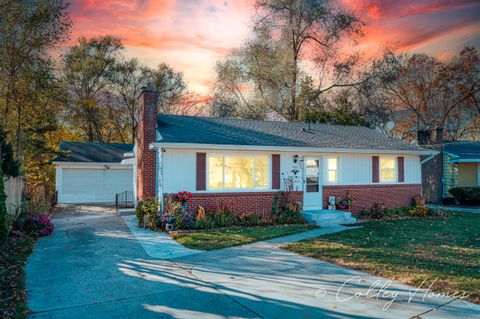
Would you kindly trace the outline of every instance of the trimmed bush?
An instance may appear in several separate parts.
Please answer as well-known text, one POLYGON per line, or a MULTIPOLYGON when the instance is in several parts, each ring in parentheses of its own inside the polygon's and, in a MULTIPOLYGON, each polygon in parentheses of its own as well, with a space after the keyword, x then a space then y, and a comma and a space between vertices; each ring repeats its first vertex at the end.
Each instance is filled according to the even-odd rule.
POLYGON ((457 187, 449 190, 449 191, 458 203, 464 205, 476 205, 480 204, 480 187, 457 187))

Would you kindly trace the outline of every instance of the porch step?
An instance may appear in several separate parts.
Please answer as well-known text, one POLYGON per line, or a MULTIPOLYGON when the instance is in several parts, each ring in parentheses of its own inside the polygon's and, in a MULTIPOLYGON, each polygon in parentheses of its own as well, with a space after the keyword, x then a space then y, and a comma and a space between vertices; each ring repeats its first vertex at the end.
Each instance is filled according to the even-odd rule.
POLYGON ((347 224, 352 224, 357 222, 357 219, 349 212, 342 211, 336 210, 316 210, 314 211, 303 211, 302 213, 307 222, 316 224, 318 226, 322 227, 335 226, 347 224))

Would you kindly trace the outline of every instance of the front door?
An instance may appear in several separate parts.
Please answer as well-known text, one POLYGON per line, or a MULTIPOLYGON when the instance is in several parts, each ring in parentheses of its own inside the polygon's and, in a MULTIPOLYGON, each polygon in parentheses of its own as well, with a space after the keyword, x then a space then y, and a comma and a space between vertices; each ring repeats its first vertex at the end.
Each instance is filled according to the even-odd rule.
POLYGON ((304 160, 304 204, 304 210, 318 210, 323 208, 323 204, 321 179, 320 168, 321 163, 319 157, 306 157, 304 160))

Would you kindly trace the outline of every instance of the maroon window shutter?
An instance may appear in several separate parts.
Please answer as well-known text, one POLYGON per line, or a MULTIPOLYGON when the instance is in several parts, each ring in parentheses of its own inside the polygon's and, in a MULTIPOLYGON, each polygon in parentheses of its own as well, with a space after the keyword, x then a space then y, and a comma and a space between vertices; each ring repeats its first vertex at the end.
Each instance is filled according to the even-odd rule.
POLYGON ((372 182, 375 183, 379 183, 379 157, 377 156, 373 156, 372 159, 372 182))
POLYGON ((198 191, 202 191, 206 190, 206 153, 196 153, 196 190, 198 191))
POLYGON ((398 157, 397 161, 398 169, 398 182, 404 183, 404 157, 398 157))
POLYGON ((272 189, 280 189, 280 154, 272 154, 272 189))

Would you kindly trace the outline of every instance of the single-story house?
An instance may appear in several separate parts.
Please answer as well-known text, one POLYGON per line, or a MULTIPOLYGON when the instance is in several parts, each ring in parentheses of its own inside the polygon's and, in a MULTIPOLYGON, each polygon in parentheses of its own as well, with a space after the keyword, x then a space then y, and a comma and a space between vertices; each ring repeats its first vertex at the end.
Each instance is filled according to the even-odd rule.
POLYGON ((441 203, 447 198, 453 197, 449 192, 450 189, 456 187, 463 187, 480 186, 480 142, 456 141, 458 142, 442 142, 430 145, 430 147, 439 152, 435 155, 431 155, 424 160, 422 165, 423 177, 423 186, 425 195, 428 201, 432 203, 441 203))
POLYGON ((141 199, 152 196, 162 199, 169 194, 181 191, 188 191, 194 193, 189 206, 207 206, 227 200, 243 212, 270 212, 273 200, 278 190, 289 191, 298 201, 302 202, 305 210, 313 210, 327 208, 329 196, 354 199, 354 210, 368 209, 377 203, 392 207, 410 205, 414 197, 422 194, 422 175, 420 157, 430 155, 433 151, 389 137, 365 127, 284 122, 157 114, 157 94, 145 88, 140 97, 138 124, 138 134, 134 150, 136 161, 134 169, 136 178, 135 197, 141 199))
POLYGON ((56 168, 56 188, 58 196, 58 202, 62 204, 79 203, 114 203, 116 193, 129 192, 133 192, 134 178, 133 170, 134 164, 133 144, 94 143, 84 142, 61 142, 58 156, 54 161, 56 168))
POLYGON ((60 203, 114 202, 114 194, 132 189, 136 200, 152 197, 163 199, 170 194, 188 190, 193 196, 189 203, 190 207, 207 206, 224 202, 234 205, 238 212, 270 213, 275 195, 280 191, 288 191, 293 198, 303 204, 304 210, 316 210, 326 208, 330 197, 354 200, 350 210, 357 211, 370 208, 376 203, 391 207, 411 205, 414 197, 422 195, 422 180, 421 157, 427 157, 436 151, 388 137, 367 127, 284 122, 157 114, 157 93, 146 88, 139 97, 138 132, 135 145, 91 143, 61 143, 59 156, 55 161, 57 168, 57 187, 60 203))

